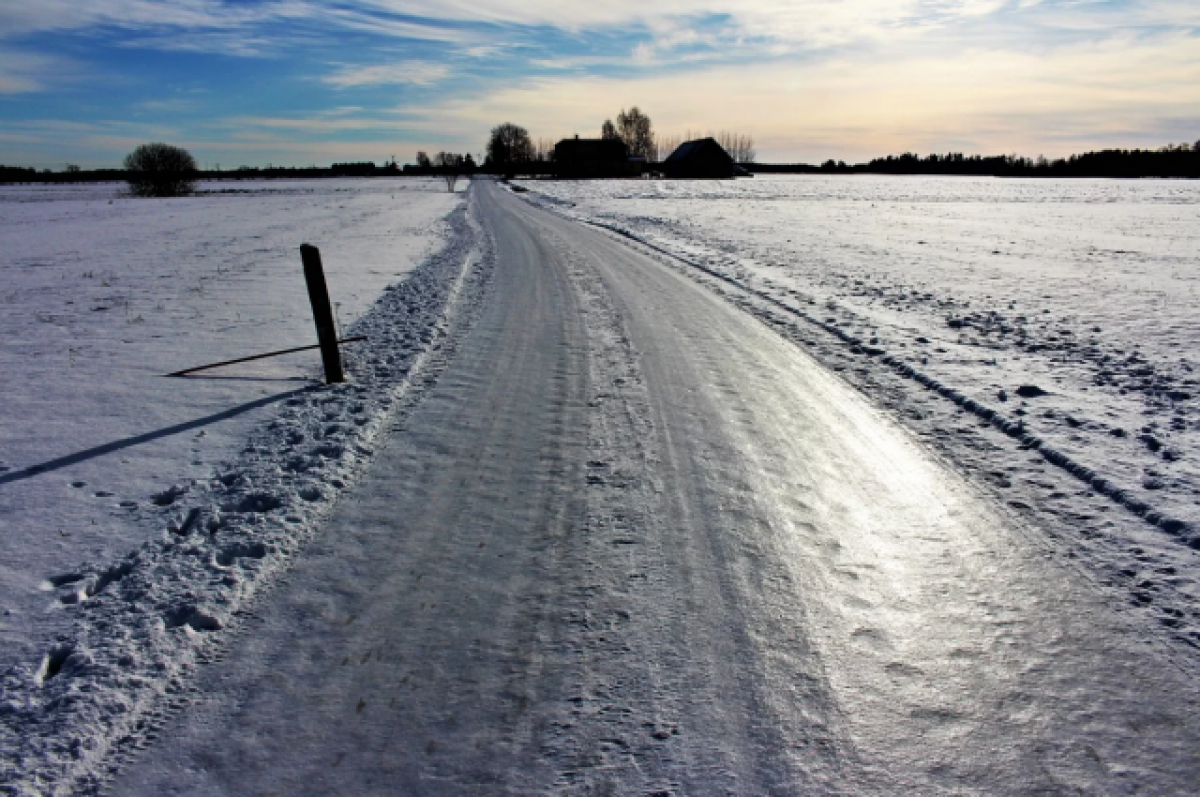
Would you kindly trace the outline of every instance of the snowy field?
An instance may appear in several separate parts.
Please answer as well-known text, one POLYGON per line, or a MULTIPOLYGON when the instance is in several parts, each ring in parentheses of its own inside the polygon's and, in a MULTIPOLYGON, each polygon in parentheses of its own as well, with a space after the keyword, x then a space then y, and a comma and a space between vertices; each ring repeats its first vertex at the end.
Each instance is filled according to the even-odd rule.
MULTIPOLYGON (((116 186, 0 188, 3 283, 0 479, 0 793, 92 793, 162 729, 167 716, 202 699, 197 664, 239 667, 249 646, 228 644, 269 614, 279 620, 269 652, 289 664, 338 658, 276 603, 257 600, 272 583, 308 599, 316 587, 383 611, 377 622, 352 624, 360 611, 320 615, 344 635, 394 633, 405 655, 386 657, 384 692, 421 649, 446 653, 445 675, 471 657, 444 642, 462 596, 478 601, 508 576, 523 584, 537 581, 543 548, 490 550, 487 517, 510 517, 514 542, 558 515, 586 457, 563 470, 547 452, 580 444, 579 427, 556 414, 571 407, 613 446, 586 455, 588 493, 621 536, 610 595, 624 595, 644 562, 626 525, 629 486, 670 473, 668 460, 636 443, 635 401, 604 410, 608 387, 586 402, 555 398, 579 365, 531 356, 600 347, 589 382, 633 391, 652 364, 665 422, 694 447, 678 488, 722 484, 709 531, 725 542, 728 506, 744 513, 761 498, 770 518, 798 492, 853 495, 846 518, 821 521, 840 545, 747 558, 764 567, 841 563, 840 548, 865 533, 862 555, 894 565, 917 592, 956 610, 976 604, 1005 646, 1014 639, 1007 604, 1033 596, 1027 627, 1051 629, 1044 646, 996 648, 1009 666, 1047 656, 1044 698, 1045 710, 1070 698, 1094 725, 1095 699, 1140 692, 1140 678, 1092 679, 1122 655, 1175 679, 1200 673, 1200 492, 1194 365, 1200 185, 1169 182, 1034 182, 946 179, 780 177, 719 183, 528 181, 521 198, 583 223, 504 220, 492 186, 477 186, 469 203, 430 180, 368 180, 210 184, 187 200, 130 200, 116 186), (887 534, 887 523, 854 518, 889 514, 888 485, 870 483, 878 456, 858 454, 830 484, 804 486, 805 473, 825 473, 855 433, 878 445, 894 417, 919 462, 932 450, 954 477, 998 498, 949 519, 1003 532, 1018 517, 1033 569, 1067 567, 1073 602, 984 556, 950 578, 963 595, 928 589, 968 550, 921 534, 921 517, 887 534), (348 383, 320 386, 315 351, 179 379, 162 375, 179 368, 314 340, 297 249, 302 241, 320 245, 343 333, 370 335, 370 343, 346 348, 348 383), (340 505, 352 528, 321 541, 342 576, 306 580, 292 563, 382 443, 412 420, 411 437, 450 461, 441 469, 419 456, 412 472, 440 478, 435 494, 373 470, 379 507, 361 524, 365 487, 340 505), (793 418, 788 391, 819 403, 822 383, 865 413, 853 429, 793 418), (584 298, 622 295, 622 318, 552 290, 552 259, 583 280, 582 264, 596 259, 584 298), (363 533, 402 544, 429 502, 429 534, 461 552, 415 542, 411 568, 374 543, 351 555, 363 533), (743 433, 762 471, 722 466, 726 435, 743 433), (686 409, 698 391, 725 397, 734 407, 705 416, 686 409), (753 372, 763 362, 808 362, 804 378, 753 372), (768 329, 657 264, 687 275, 773 328, 768 329), (457 586, 469 551, 482 590, 457 586), (423 586, 420 556, 450 572, 423 586), (376 600, 395 587, 418 605, 376 600), (590 473, 624 461, 629 478, 590 473), (508 459, 514 452, 536 471, 524 477, 508 459), (488 457, 447 454, 446 440, 488 457), (394 517, 394 490, 415 504, 394 517), (689 379, 671 376, 682 362, 694 361, 689 379), (644 335, 638 352, 622 323, 644 335), (544 401, 548 421, 528 417, 544 401)), ((564 571, 536 586, 538 601, 512 591, 532 619, 594 590, 599 573, 567 558, 564 571)), ((639 653, 607 647, 619 629, 598 623, 591 643, 617 684, 642 664, 656 670, 687 646, 639 653)), ((672 600, 692 606, 665 615, 707 620, 669 578, 642 609, 621 614, 653 623, 672 600)), ((667 571, 707 521, 686 512, 646 538, 683 535, 662 562, 667 571)), ((738 637, 768 615, 751 613, 680 638, 738 637)), ((237 710, 241 694, 275 694, 283 670, 265 669, 266 688, 208 687, 237 710)), ((526 642, 470 612, 497 652, 526 642)), ((848 627, 885 622, 873 612, 859 621, 826 623, 835 655, 848 627)), ((796 639, 785 624, 764 635, 773 660, 796 639)), ((1129 735, 1131 711, 1109 703, 1102 716, 1122 719, 1108 739, 1129 735)), ((854 575, 833 614, 858 605, 864 576, 854 575)), ((430 681, 433 715, 443 715, 454 687, 430 681)), ((577 618, 598 608, 587 601, 561 614, 575 640, 577 618)), ((282 744, 292 750, 304 720, 283 729, 282 744)), ((771 588, 768 617, 790 617, 771 588)), ((358 732, 365 701, 344 704, 358 732)), ((812 580, 802 576, 794 605, 805 605, 812 580)), ((917 703, 941 706, 944 682, 917 703)), ((920 651, 930 629, 905 626, 920 651)), ((1026 682, 1011 697, 1025 702, 1037 689, 1026 682)), ((508 654, 477 660, 486 673, 508 654)), ((832 672, 856 671, 857 653, 832 672)), ((644 517, 674 518, 668 505, 644 517)))
MULTIPOLYGON (((493 243, 497 265, 485 305, 444 372, 337 507, 222 660, 187 676, 188 707, 135 737, 160 739, 118 773, 107 793, 127 795, 263 793, 422 794, 1190 794, 1200 767, 1196 669, 1160 623, 1091 578, 1064 532, 1091 527, 1025 515, 973 485, 979 463, 946 463, 935 437, 919 439, 892 419, 918 409, 961 443, 975 438, 993 469, 1017 467, 1000 496, 1031 507, 1063 503, 1115 518, 1110 537, 1143 532, 1189 557, 1196 552, 1105 495, 1084 499, 1078 479, 1034 449, 931 390, 891 409, 893 385, 867 385, 859 372, 887 370, 886 359, 802 321, 850 355, 850 368, 819 344, 792 345, 793 327, 763 323, 771 303, 620 235, 552 216, 484 183, 473 188, 468 210, 493 243), (1051 499, 1026 476, 1069 497, 1051 499)), ((1127 557, 1162 613, 1166 576, 1127 557)))
POLYGON ((8 375, 0 385, 0 540, 0 669, 42 654, 30 649, 67 617, 61 607, 81 596, 82 580, 62 582, 89 562, 97 566, 120 559, 163 531, 182 493, 237 458, 251 431, 319 376, 319 355, 309 352, 178 378, 162 375, 186 367, 316 342, 297 247, 306 241, 322 248, 328 285, 342 326, 347 328, 369 308, 387 285, 398 281, 445 242, 447 215, 462 202, 438 180, 232 181, 203 183, 194 197, 160 200, 130 199, 119 184, 0 187, 0 368, 8 375))
POLYGON ((0 792, 18 794, 71 793, 100 784, 116 750, 146 741, 147 724, 188 689, 188 673, 220 652, 222 643, 251 615, 255 599, 288 567, 338 496, 356 482, 390 424, 405 416, 443 367, 463 325, 482 300, 484 250, 461 194, 448 194, 440 181, 407 179, 204 184, 196 196, 172 200, 129 199, 117 186, 6 188, 0 191, 5 283, 0 363, 15 375, 0 388, 4 412, 0 493, 2 652, 0 656, 0 792), (178 378, 162 376, 174 369, 314 342, 315 334, 297 251, 303 241, 319 246, 343 336, 366 335, 370 340, 344 348, 347 382, 323 386, 316 351, 178 378))
POLYGON ((879 402, 1019 511, 1023 510, 1091 562, 1103 581, 1116 583, 1130 601, 1145 607, 1182 642, 1200 644, 1198 617, 1200 525, 1200 338, 1200 183, 1184 181, 1014 180, 971 178, 788 175, 729 181, 525 181, 530 200, 634 239, 781 329, 879 402))

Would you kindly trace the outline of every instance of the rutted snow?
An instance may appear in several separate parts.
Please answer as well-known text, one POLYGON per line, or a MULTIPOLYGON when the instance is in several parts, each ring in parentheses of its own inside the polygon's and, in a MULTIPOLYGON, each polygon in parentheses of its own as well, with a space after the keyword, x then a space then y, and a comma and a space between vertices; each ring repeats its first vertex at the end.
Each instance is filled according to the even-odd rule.
POLYGON ((582 182, 529 181, 526 198, 634 238, 772 324, 888 406, 920 434, 971 470, 1011 505, 1036 517, 1051 536, 1062 536, 1124 597, 1152 614, 1176 641, 1200 645, 1200 560, 1187 545, 1200 545, 1200 465, 1194 353, 1200 345, 1200 330, 1194 322, 1200 270, 1200 184, 1169 181, 1017 181, 972 179, 782 177, 726 182, 640 181, 582 182))
MULTIPOLYGON (((387 288, 378 302, 347 329, 347 334, 367 334, 371 342, 346 351, 347 384, 316 387, 311 365, 290 369, 310 385, 272 391, 264 413, 244 415, 224 433, 228 441, 214 452, 225 458, 203 478, 177 479, 185 464, 162 451, 152 460, 129 449, 120 466, 105 462, 108 482, 126 486, 173 465, 176 481, 141 499, 151 506, 124 517, 112 510, 111 539, 98 555, 85 547, 61 545, 48 556, 35 550, 45 535, 30 535, 39 495, 41 516, 71 516, 39 482, 64 478, 60 471, 10 470, 0 490, 23 497, 25 514, 10 508, 5 530, 8 561, 54 562, 37 601, 51 611, 34 614, 27 595, 7 594, 4 599, 26 610, 25 644, 10 647, 0 691, 0 782, 8 793, 68 792, 97 776, 104 756, 151 721, 164 695, 182 692, 187 669, 214 650, 210 633, 235 625, 267 578, 284 570, 289 557, 310 535, 318 518, 360 469, 390 416, 412 403, 443 363, 436 353, 477 303, 483 278, 475 230, 462 207, 434 225, 459 199, 420 191, 431 183, 397 183, 390 187, 400 196, 411 190, 410 211, 449 236, 448 243, 413 270, 403 258, 435 245, 432 236, 385 236, 374 256, 386 263, 390 244, 408 279, 387 288), (27 649, 36 643, 45 652, 33 657, 27 649), (447 317, 450 305, 466 308, 447 317)), ((186 409, 192 380, 169 380, 167 387, 120 388, 117 381, 134 379, 128 368, 101 385, 128 402, 163 400, 177 390, 186 409)), ((376 183, 336 187, 322 201, 356 202, 335 192, 366 188, 358 202, 376 222, 390 217, 391 192, 372 197, 376 183)), ((239 312, 209 303, 195 325, 197 351, 175 344, 192 357, 211 357, 215 335, 210 315, 239 312)), ((162 371, 167 356, 155 351, 151 334, 133 339, 146 372, 162 371)), ((65 439, 97 420, 65 389, 61 404, 79 412, 65 439)), ((394 272, 355 279, 360 297, 394 278, 394 272)), ((337 268, 327 268, 334 297, 339 298, 337 268)), ((255 284, 254 293, 270 291, 280 280, 255 284)), ((264 334, 250 346, 270 347, 264 334)), ((343 318, 364 309, 362 298, 343 318)), ((173 316, 159 322, 167 329, 179 320, 173 316)), ((225 386, 227 403, 239 397, 225 386)), ((242 302, 242 313, 254 309, 253 302, 242 302)), ((285 212, 275 218, 286 226, 285 212)))

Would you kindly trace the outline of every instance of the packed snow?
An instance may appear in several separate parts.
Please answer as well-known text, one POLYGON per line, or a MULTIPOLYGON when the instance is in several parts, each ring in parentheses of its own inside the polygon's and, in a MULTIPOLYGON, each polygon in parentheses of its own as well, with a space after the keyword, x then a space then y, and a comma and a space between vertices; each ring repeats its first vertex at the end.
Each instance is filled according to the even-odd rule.
POLYGON ((1200 647, 1200 413, 1198 297, 1200 286, 1200 184, 1191 181, 1009 180, 987 178, 760 176, 736 181, 522 181, 522 197, 562 214, 609 230, 690 274, 772 324, 874 398, 1016 509, 1029 513, 1129 601, 1150 613, 1176 643, 1200 647))
POLYGON ((114 186, 8 187, 0 191, 5 280, 0 359, 12 378, 0 386, 4 412, 0 509, 5 555, 0 567, 3 620, 0 782, 20 793, 91 776, 112 745, 137 728, 164 693, 178 692, 181 675, 206 651, 206 634, 233 625, 268 578, 282 570, 336 496, 353 481, 389 418, 416 399, 450 329, 449 308, 462 302, 465 275, 478 272, 477 238, 459 194, 448 194, 439 180, 207 183, 196 196, 171 200, 132 200, 114 186), (172 379, 162 375, 180 368, 313 342, 315 334, 297 252, 301 241, 322 247, 327 281, 345 335, 368 335, 369 341, 343 349, 349 378, 343 385, 321 386, 315 351, 172 379))

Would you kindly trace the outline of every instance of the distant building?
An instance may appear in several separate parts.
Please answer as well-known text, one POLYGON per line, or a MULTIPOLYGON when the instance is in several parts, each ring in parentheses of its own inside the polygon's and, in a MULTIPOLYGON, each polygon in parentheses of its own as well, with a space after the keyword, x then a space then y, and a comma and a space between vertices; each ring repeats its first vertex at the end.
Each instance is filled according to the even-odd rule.
POLYGON ((555 162, 557 175, 562 178, 571 179, 634 177, 641 174, 645 163, 644 159, 630 159, 626 144, 620 139, 582 139, 576 137, 558 142, 555 147, 555 162))
POLYGON ((661 170, 665 176, 672 178, 696 178, 709 179, 734 177, 738 170, 731 157, 712 137, 682 143, 661 165, 661 170))

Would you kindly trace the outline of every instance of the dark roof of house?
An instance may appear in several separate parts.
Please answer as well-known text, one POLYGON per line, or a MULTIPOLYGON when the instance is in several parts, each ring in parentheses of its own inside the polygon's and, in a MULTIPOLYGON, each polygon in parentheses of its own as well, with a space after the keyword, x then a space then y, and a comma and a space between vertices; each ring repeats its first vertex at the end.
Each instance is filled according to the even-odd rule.
POLYGON ((581 138, 562 139, 555 147, 556 156, 570 158, 574 157, 587 158, 621 159, 627 158, 627 146, 621 139, 581 138))
POLYGON ((724 151, 714 139, 710 137, 686 142, 685 142, 678 147, 663 163, 670 163, 684 160, 711 146, 716 147, 724 154, 724 151))

